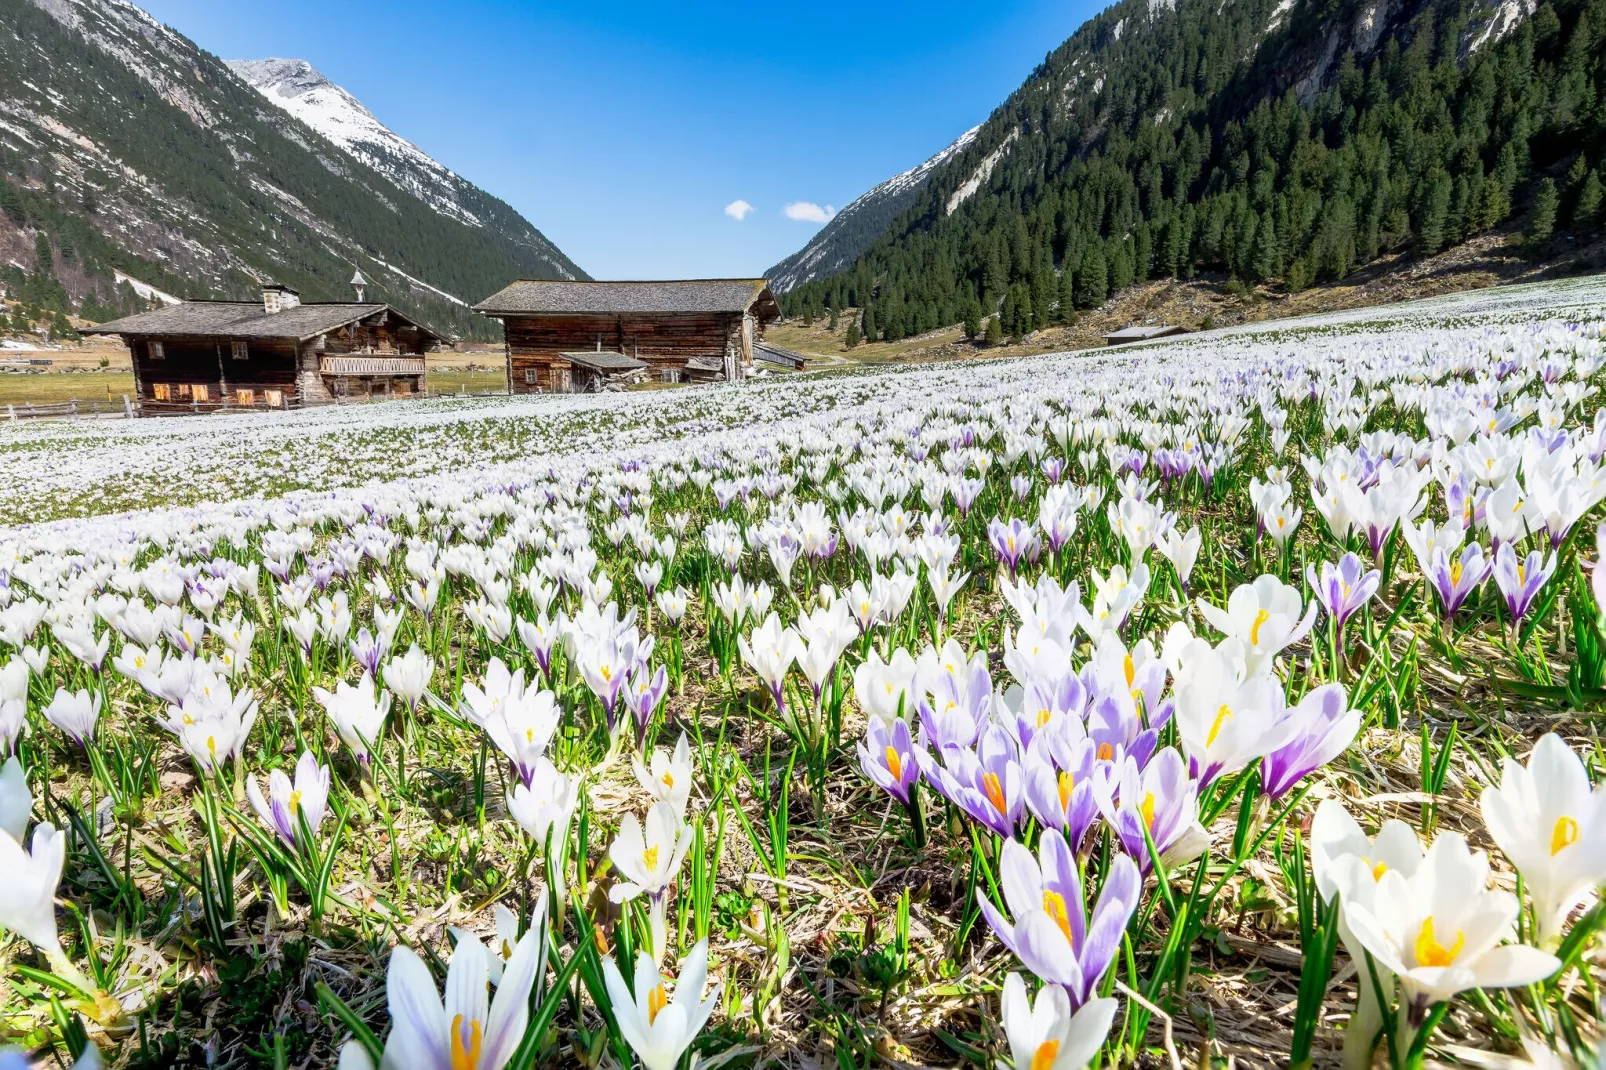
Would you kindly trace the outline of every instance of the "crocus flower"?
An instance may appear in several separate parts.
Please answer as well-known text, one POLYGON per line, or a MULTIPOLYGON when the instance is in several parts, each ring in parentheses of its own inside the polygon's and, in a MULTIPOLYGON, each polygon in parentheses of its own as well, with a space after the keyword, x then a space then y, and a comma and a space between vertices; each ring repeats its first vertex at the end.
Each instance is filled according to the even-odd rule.
POLYGON ((342 741, 351 749, 360 762, 366 765, 372 762, 372 749, 377 743, 391 703, 391 694, 377 693, 372 679, 365 671, 356 686, 340 680, 333 693, 321 687, 312 687, 314 695, 325 709, 342 741))
POLYGON ((1317 601, 1336 624, 1337 629, 1341 632, 1347 620, 1375 595, 1381 581, 1381 573, 1375 569, 1368 570, 1360 557, 1353 553, 1346 553, 1336 565, 1330 562, 1323 562, 1319 576, 1314 566, 1307 566, 1306 576, 1317 601))
POLYGON ((768 688, 775 702, 777 711, 785 712, 784 679, 793 663, 805 652, 802 640, 792 628, 783 628, 778 614, 772 612, 749 636, 738 636, 738 642, 742 659, 768 688))
POLYGON ((907 807, 911 801, 911 791, 919 776, 919 767, 915 757, 915 749, 907 721, 901 718, 893 719, 890 729, 886 722, 873 718, 868 721, 866 739, 857 745, 861 768, 871 780, 907 807))
POLYGON ((1025 789, 1026 805, 1045 827, 1060 830, 1074 850, 1078 850, 1098 814, 1097 803, 1093 795, 1093 773, 1097 743, 1084 736, 1071 744, 1061 741, 1081 726, 1067 717, 1061 734, 1045 733, 1036 738, 1027 750, 1025 789))
POLYGON ((1418 868, 1411 876, 1388 869, 1376 880, 1377 894, 1369 904, 1344 891, 1370 878, 1371 867, 1353 854, 1339 861, 1340 904, 1350 930, 1364 950, 1399 978, 1405 1004, 1442 1002, 1469 988, 1521 987, 1552 975, 1560 964, 1554 956, 1525 945, 1501 944, 1514 934, 1519 905, 1512 893, 1488 889, 1489 871, 1486 854, 1471 851, 1460 833, 1441 832, 1418 868))
POLYGON ((643 744, 653 716, 668 690, 668 672, 661 664, 655 671, 646 663, 639 663, 633 671, 627 684, 621 692, 626 708, 630 710, 636 726, 636 735, 638 747, 643 744))
POLYGON ((1007 522, 995 517, 989 522, 988 533, 993 550, 1001 562, 1009 569, 1011 577, 1015 576, 1023 559, 1033 555, 1038 546, 1038 538, 1031 522, 1017 517, 1007 522))
POLYGON ((1027 847, 1011 839, 1004 843, 1000 863, 1000 884, 1014 923, 1006 921, 1001 910, 984 895, 978 900, 985 918, 997 936, 1036 976, 1063 987, 1073 1008, 1087 1003, 1120 946, 1122 933, 1137 904, 1142 882, 1136 865, 1123 855, 1115 855, 1091 917, 1087 912, 1081 875, 1072 852, 1062 836, 1044 835, 1037 859, 1027 847))
POLYGON ((1508 541, 1501 545, 1495 556, 1493 574, 1496 583, 1505 599, 1513 627, 1521 621, 1556 568, 1556 558, 1554 554, 1547 556, 1537 550, 1530 552, 1525 559, 1519 559, 1508 541))
POLYGON ((922 773, 933 788, 958 806, 973 819, 1005 838, 1013 836, 1024 815, 1023 780, 1015 741, 1000 725, 990 723, 983 733, 976 750, 956 748, 944 752, 945 765, 939 765, 924 748, 916 754, 922 773))
POLYGON ((1143 835, 1146 827, 1164 866, 1174 867, 1195 859, 1209 844, 1209 835, 1198 820, 1198 783, 1189 778, 1182 758, 1173 747, 1161 749, 1141 772, 1130 756, 1119 766, 1096 769, 1093 793, 1103 815, 1117 835, 1123 850, 1133 858, 1146 876, 1152 865, 1143 835))
POLYGON ((626 815, 608 854, 616 870, 623 879, 609 889, 610 899, 617 904, 645 893, 656 899, 662 896, 678 871, 692 840, 693 831, 668 803, 657 803, 648 812, 645 828, 633 813, 626 815))
POLYGON ((716 1006, 722 986, 717 983, 707 999, 702 998, 707 976, 708 941, 701 939, 683 961, 672 999, 668 994, 653 958, 644 952, 638 956, 632 985, 628 985, 610 955, 603 958, 604 977, 616 1023, 646 1070, 673 1070, 716 1006))
POLYGON ((427 691, 434 671, 434 660, 414 643, 410 645, 405 654, 391 657, 383 666, 383 677, 385 685, 394 695, 406 703, 410 710, 415 710, 427 691))
POLYGON ((1269 674, 1241 676, 1226 644, 1215 650, 1197 641, 1177 680, 1175 718, 1182 748, 1188 758, 1190 773, 1204 787, 1219 777, 1237 772, 1287 742, 1297 727, 1284 718, 1285 702, 1280 682, 1269 674))
POLYGON ((1307 609, 1298 590, 1272 575, 1259 576, 1252 584, 1239 585, 1230 595, 1225 610, 1199 599, 1196 604, 1202 616, 1222 634, 1241 643, 1248 674, 1252 675, 1268 670, 1278 653, 1302 639, 1310 631, 1318 608, 1314 601, 1307 609))
POLYGON ((861 710, 871 719, 878 719, 888 723, 901 716, 907 718, 913 713, 911 692, 915 681, 916 662, 906 649, 899 647, 893 651, 890 662, 883 662, 878 652, 872 650, 866 659, 854 670, 854 696, 861 710))
POLYGON ((1018 1070, 1083 1070, 1103 1046, 1119 1004, 1114 998, 1092 998, 1074 1011, 1064 989, 1056 985, 1046 985, 1039 993, 1034 1004, 1019 973, 1010 973, 1006 979, 1001 999, 1001 1013, 1014 1067, 1018 1070))
MULTIPOLYGON (((503 971, 494 1000, 488 999, 489 954, 477 939, 462 941, 455 948, 447 975, 444 1005, 429 969, 411 949, 399 945, 392 951, 387 980, 387 992, 392 1024, 381 1066, 409 1070, 502 1070, 521 1043, 528 1021, 530 992, 546 960, 546 933, 533 926, 517 944, 503 971)), ((341 1066, 372 1066, 365 1056, 352 1056, 350 1044, 342 1054, 341 1066)))
POLYGON ((1262 763, 1262 790, 1275 803, 1307 775, 1329 763, 1346 749, 1358 733, 1361 719, 1360 711, 1348 708, 1346 691, 1340 684, 1328 684, 1312 690, 1295 706, 1287 708, 1282 721, 1293 724, 1293 731, 1287 741, 1266 755, 1262 763))
MULTIPOLYGON (((495 939, 487 949, 488 978, 491 985, 500 985, 506 966, 520 942, 518 917, 503 904, 499 903, 494 906, 495 939)), ((545 933, 548 904, 548 899, 544 892, 535 896, 535 905, 528 931, 545 933)), ((480 942, 475 935, 460 927, 450 925, 449 930, 459 945, 466 941, 480 942)))
POLYGON ((543 613, 534 622, 520 618, 516 623, 517 630, 522 642, 535 659, 544 676, 550 680, 552 650, 561 636, 559 630, 543 613))
POLYGON ((101 695, 84 689, 72 693, 58 687, 54 697, 43 711, 45 718, 81 746, 86 747, 93 738, 101 708, 101 695))
POLYGON ((310 751, 304 751, 297 762, 293 782, 282 769, 274 769, 269 776, 269 789, 266 798, 254 778, 247 780, 246 791, 251 804, 263 824, 275 832, 286 845, 295 848, 300 835, 300 824, 303 816, 311 833, 316 834, 325 815, 330 785, 330 773, 327 767, 319 764, 310 751))
POLYGON ((49 823, 41 823, 33 829, 31 851, 25 851, 20 841, 8 835, 0 835, 0 872, 6 875, 0 882, 0 929, 8 929, 31 943, 54 962, 65 958, 59 943, 53 903, 64 865, 66 837, 49 823))
POLYGON ((26 706, 30 671, 27 662, 19 657, 10 657, 4 664, 0 664, 0 754, 9 755, 14 750, 16 741, 25 725, 26 706))
POLYGON ((1480 545, 1473 543, 1466 546, 1453 558, 1441 547, 1434 550, 1424 574, 1439 599, 1446 618, 1453 618, 1455 614, 1491 573, 1493 565, 1485 556, 1480 545))
POLYGON ((1521 874, 1533 902, 1540 941, 1551 946, 1559 939, 1568 914, 1606 880, 1606 785, 1591 786, 1582 760, 1556 734, 1548 733, 1537 742, 1526 767, 1507 757, 1503 760, 1500 786, 1487 788, 1481 798, 1481 811, 1491 836, 1521 874))
POLYGON ((530 785, 537 764, 559 724, 561 713, 552 691, 525 689, 522 668, 510 675, 499 659, 492 659, 483 690, 470 683, 463 684, 463 693, 469 716, 484 729, 490 738, 509 760, 525 785, 530 785))
POLYGON ((689 750, 689 738, 684 733, 669 756, 661 748, 654 748, 649 765, 638 759, 634 759, 634 769, 638 782, 653 798, 655 803, 668 803, 679 817, 684 818, 687 811, 692 786, 693 770, 689 750))
POLYGON ((541 845, 555 828, 559 842, 566 840, 568 823, 579 801, 579 779, 566 776, 544 757, 537 760, 530 782, 515 784, 506 799, 508 811, 522 829, 541 845))
POLYGON ((8 835, 18 843, 23 842, 33 803, 33 798, 27 784, 25 773, 17 756, 13 755, 0 767, 0 834, 8 835))

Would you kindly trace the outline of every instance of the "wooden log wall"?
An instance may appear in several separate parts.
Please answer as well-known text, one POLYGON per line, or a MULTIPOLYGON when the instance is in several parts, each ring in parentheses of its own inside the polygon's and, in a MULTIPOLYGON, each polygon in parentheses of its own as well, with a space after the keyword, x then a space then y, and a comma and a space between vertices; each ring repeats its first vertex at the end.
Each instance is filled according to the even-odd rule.
POLYGON ((559 391, 560 373, 568 365, 557 358, 562 352, 590 351, 599 348, 637 357, 654 367, 655 374, 664 369, 680 370, 691 357, 711 357, 723 360, 733 344, 740 348, 742 314, 732 313, 612 316, 541 316, 509 317, 504 321, 510 386, 514 394, 559 391), (535 371, 537 382, 526 382, 526 371, 535 371))
POLYGON ((293 404, 298 396, 296 350, 287 343, 249 343, 246 360, 235 359, 230 341, 210 339, 166 338, 162 339, 127 339, 135 368, 137 390, 141 401, 157 402, 158 385, 166 387, 169 401, 176 402, 198 384, 206 385, 210 402, 241 389, 250 389, 257 395, 254 403, 263 404, 262 393, 270 389, 281 391, 286 401, 293 404), (161 342, 163 357, 153 358, 153 342, 161 342))

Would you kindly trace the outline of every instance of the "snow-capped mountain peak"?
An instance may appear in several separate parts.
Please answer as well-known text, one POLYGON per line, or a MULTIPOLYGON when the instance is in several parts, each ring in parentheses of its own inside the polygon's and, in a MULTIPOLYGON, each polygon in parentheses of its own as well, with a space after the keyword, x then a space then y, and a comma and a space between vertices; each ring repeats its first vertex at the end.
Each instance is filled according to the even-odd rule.
POLYGON ((230 69, 274 104, 394 181, 443 214, 473 226, 483 226, 485 222, 467 208, 461 195, 465 181, 419 148, 381 123, 359 100, 301 59, 226 60, 230 69))

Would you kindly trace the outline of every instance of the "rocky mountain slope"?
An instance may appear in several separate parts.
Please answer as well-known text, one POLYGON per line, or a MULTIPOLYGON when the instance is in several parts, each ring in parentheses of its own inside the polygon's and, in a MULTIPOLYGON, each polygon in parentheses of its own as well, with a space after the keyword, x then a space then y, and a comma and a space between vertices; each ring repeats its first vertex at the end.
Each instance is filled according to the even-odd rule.
POLYGON ((450 172, 380 124, 360 104, 309 68, 270 80, 267 64, 246 69, 269 88, 256 90, 226 65, 125 0, 13 0, 0 6, 0 275, 0 285, 42 307, 51 302, 85 314, 124 311, 140 300, 118 274, 180 296, 245 296, 266 276, 299 287, 307 300, 346 299, 354 264, 370 279, 369 295, 396 303, 446 331, 462 334, 489 330, 466 306, 517 277, 584 278, 583 272, 507 205, 450 172))
POLYGON ((979 126, 970 129, 938 153, 922 163, 876 186, 847 205, 798 252, 788 257, 764 273, 776 293, 785 293, 804 283, 839 273, 851 264, 909 204, 933 172, 967 147, 977 134, 979 126))

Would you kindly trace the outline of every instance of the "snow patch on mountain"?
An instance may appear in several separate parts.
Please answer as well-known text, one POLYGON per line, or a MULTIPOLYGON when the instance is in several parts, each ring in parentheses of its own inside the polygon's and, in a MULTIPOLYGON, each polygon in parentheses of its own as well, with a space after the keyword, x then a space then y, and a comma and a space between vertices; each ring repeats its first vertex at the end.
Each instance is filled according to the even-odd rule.
POLYGON ((459 192, 466 182, 415 145, 386 127, 356 98, 303 60, 271 58, 258 60, 228 60, 227 66, 276 106, 297 119, 410 192, 442 214, 478 228, 485 222, 465 207, 459 192))
POLYGON ((1012 129, 999 146, 986 156, 967 180, 951 194, 946 203, 946 214, 950 215, 969 198, 974 195, 989 178, 999 162, 1021 133, 1017 127, 1012 129))

